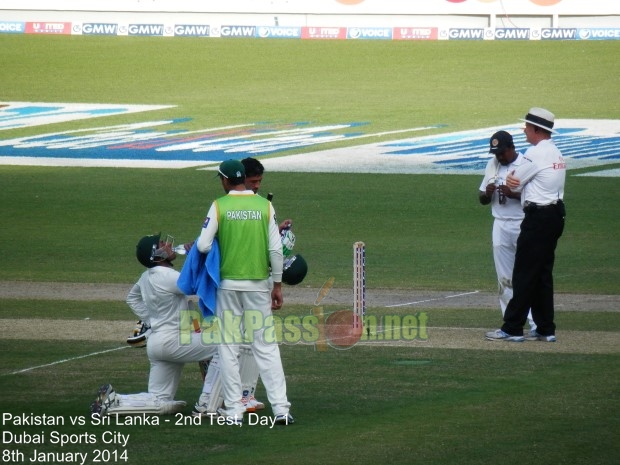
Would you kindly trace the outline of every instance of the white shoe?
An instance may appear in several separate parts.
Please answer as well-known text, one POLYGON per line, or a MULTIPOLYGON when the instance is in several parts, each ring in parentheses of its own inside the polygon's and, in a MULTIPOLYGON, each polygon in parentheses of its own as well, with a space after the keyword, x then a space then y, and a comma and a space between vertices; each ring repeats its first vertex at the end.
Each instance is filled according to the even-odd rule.
POLYGON ((246 408, 246 412, 254 412, 257 410, 261 410, 265 408, 265 404, 264 403, 257 400, 254 396, 249 396, 251 397, 242 397, 242 403, 245 407, 246 408))
POLYGON ((91 413, 96 413, 102 416, 106 415, 109 409, 119 405, 119 401, 116 394, 114 389, 111 384, 105 384, 100 387, 98 391, 97 396, 95 400, 90 407, 91 413))
POLYGON ((134 330, 132 336, 127 338, 127 342, 130 346, 135 347, 145 347, 147 343, 147 339, 151 333, 151 326, 141 321, 138 321, 134 330))
POLYGON ((492 331, 488 332, 485 335, 486 339, 495 341, 496 340, 500 340, 514 342, 522 342, 526 339, 522 336, 513 336, 506 333, 500 329, 492 331))
POLYGON ((219 408, 217 411, 218 417, 226 417, 226 424, 236 426, 242 426, 243 422, 243 413, 237 414, 231 414, 224 408, 219 408))
POLYGON ((173 415, 181 412, 188 404, 184 401, 169 401, 163 403, 160 409, 161 415, 173 415))
POLYGON ((295 421, 293 417, 290 413, 286 414, 280 414, 276 415, 274 420, 274 424, 283 425, 287 426, 293 424, 295 421))
POLYGON ((545 336, 538 334, 537 331, 533 330, 531 331, 530 332, 530 336, 526 339, 529 341, 535 341, 552 342, 556 342, 557 340, 555 335, 551 335, 545 336))
POLYGON ((203 392, 200 396, 198 401, 195 405, 191 415, 196 416, 204 417, 216 414, 216 412, 208 412, 208 406, 210 402, 210 395, 203 392))

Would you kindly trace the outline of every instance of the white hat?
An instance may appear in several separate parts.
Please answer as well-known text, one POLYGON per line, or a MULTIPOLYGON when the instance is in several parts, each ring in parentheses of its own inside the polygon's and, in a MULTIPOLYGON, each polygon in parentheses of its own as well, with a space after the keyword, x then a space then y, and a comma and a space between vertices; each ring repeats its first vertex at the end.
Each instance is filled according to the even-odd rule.
POLYGON ((520 120, 531 124, 544 129, 553 133, 557 133, 557 131, 553 130, 555 115, 546 109, 536 107, 532 107, 529 111, 525 118, 520 120))

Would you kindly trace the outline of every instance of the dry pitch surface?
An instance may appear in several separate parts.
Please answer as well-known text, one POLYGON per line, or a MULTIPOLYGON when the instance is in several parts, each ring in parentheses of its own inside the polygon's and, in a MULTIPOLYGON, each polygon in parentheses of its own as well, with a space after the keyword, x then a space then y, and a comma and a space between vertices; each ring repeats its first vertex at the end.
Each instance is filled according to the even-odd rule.
MULTIPOLYGON (((376 342, 367 342, 362 344, 374 344, 408 346, 420 348, 437 348, 566 353, 620 353, 620 333, 595 331, 563 331, 560 327, 557 333, 558 343, 531 342, 517 343, 484 340, 484 331, 494 328, 450 328, 429 326, 427 340, 376 342)), ((17 339, 25 337, 49 340, 86 340, 117 341, 123 345, 135 322, 128 309, 128 319, 124 321, 76 320, 54 320, 0 319, 0 339, 17 339)), ((367 291, 367 306, 374 309, 385 309, 386 313, 392 308, 409 308, 414 312, 434 308, 485 309, 498 309, 497 297, 493 294, 474 291, 446 292, 436 292, 409 290, 386 290, 375 289, 367 291)), ((15 282, 0 282, 0 298, 15 299, 53 299, 86 301, 99 300, 124 301, 131 285, 15 282)), ((556 312, 581 311, 620 312, 620 295, 590 295, 558 294, 556 298, 556 312)), ((296 286, 285 288, 285 303, 307 305, 310 312, 320 289, 296 286)), ((332 289, 321 303, 325 305, 342 305, 344 309, 351 308, 352 291, 348 289, 332 289)))

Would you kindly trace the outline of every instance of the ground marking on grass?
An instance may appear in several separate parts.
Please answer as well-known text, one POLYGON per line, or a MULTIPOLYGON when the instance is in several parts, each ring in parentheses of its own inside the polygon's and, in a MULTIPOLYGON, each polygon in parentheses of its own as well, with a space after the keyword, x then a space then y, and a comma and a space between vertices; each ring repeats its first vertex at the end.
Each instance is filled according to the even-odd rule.
POLYGON ((11 375, 23 373, 41 368, 43 368, 63 363, 85 358, 98 355, 120 350, 132 347, 130 346, 123 346, 112 349, 101 351, 79 356, 61 360, 46 364, 32 367, 8 373, 8 375, 11 375))
POLYGON ((463 293, 436 298, 422 300, 398 304, 391 305, 387 305, 386 308, 390 308, 417 304, 440 300, 453 298, 465 296, 479 293, 479 290, 463 293))

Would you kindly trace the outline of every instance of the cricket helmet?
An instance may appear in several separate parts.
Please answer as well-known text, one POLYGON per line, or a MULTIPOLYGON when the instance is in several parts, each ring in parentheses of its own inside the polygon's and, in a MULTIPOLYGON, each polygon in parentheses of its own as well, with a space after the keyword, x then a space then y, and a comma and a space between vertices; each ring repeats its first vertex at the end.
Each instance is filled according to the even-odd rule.
POLYGON ((302 282, 306 275, 308 270, 308 266, 306 261, 301 255, 297 254, 285 260, 284 263, 282 279, 283 282, 289 285, 296 285, 302 282))
POLYGON ((153 260, 155 252, 159 247, 161 233, 157 233, 159 234, 150 235, 142 237, 138 243, 136 247, 136 256, 139 262, 145 267, 150 268, 156 266, 156 262, 153 260))

